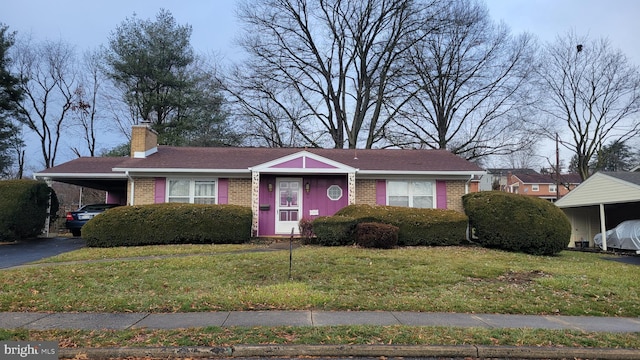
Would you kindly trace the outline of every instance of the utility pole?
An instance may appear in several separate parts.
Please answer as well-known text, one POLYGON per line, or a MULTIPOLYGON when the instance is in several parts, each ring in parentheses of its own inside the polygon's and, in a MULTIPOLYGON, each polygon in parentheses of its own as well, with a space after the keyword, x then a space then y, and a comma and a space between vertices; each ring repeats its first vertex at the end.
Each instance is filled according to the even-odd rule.
POLYGON ((559 137, 557 131, 556 133, 556 201, 558 201, 560 197, 560 179, 559 181, 560 176, 559 171, 560 173, 559 158, 559 137))

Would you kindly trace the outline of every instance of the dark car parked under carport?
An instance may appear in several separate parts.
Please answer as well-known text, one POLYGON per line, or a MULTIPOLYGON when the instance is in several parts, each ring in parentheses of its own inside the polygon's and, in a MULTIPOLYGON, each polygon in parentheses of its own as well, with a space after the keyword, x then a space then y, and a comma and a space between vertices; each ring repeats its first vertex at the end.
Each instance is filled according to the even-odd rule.
POLYGON ((81 236, 81 229, 83 225, 97 215, 109 209, 120 206, 122 206, 118 204, 90 204, 82 207, 76 211, 71 212, 67 212, 66 217, 65 227, 70 230, 73 236, 81 236))

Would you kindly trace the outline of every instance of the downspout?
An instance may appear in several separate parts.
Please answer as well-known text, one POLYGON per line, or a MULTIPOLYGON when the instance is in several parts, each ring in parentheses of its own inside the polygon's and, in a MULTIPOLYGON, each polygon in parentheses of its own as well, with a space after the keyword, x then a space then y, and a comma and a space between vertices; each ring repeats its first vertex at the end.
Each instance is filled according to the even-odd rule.
POLYGON ((132 206, 134 205, 135 185, 134 179, 131 177, 128 170, 127 171, 126 169, 125 174, 129 180, 130 184, 130 198, 129 205, 132 206))
POLYGON ((470 175, 470 177, 465 183, 465 194, 468 194, 469 192, 469 185, 472 180, 473 180, 474 176, 475 175, 470 175))

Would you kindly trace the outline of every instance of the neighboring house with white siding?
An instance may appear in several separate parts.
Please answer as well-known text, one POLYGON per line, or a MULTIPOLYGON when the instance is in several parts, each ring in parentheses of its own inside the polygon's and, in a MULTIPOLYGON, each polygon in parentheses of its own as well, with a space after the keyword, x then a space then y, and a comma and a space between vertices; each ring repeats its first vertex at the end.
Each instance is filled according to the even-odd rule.
MULTIPOLYGON (((598 233, 604 233, 608 230, 613 228, 622 221, 634 219, 640 219, 640 172, 599 172, 594 174, 564 197, 554 203, 566 213, 572 225, 572 233, 570 247, 577 246, 588 243, 590 248, 594 246, 593 237, 598 233)), ((606 241, 604 246, 606 250, 606 241)))

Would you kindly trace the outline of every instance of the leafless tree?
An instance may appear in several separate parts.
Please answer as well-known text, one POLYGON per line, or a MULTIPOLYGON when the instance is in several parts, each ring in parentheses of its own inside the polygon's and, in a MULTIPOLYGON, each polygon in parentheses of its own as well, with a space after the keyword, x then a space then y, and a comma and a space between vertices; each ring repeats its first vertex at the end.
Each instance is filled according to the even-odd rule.
POLYGON ((10 174, 8 174, 8 178, 18 179, 22 179, 24 174, 25 166, 25 143, 20 135, 22 131, 22 125, 14 127, 15 135, 10 143, 10 150, 14 155, 15 160, 14 166, 10 174))
POLYGON ((541 168, 545 166, 552 166, 551 159, 546 159, 542 157, 535 155, 537 147, 535 146, 531 146, 500 157, 500 167, 504 168, 521 169, 529 168, 532 169, 541 168))
POLYGON ((245 72, 246 67, 241 65, 233 68, 231 74, 227 79, 224 87, 231 100, 231 116, 244 126, 245 144, 252 146, 283 147, 301 147, 305 146, 318 147, 323 147, 328 144, 322 143, 322 132, 314 131, 311 125, 313 114, 306 112, 306 105, 297 94, 289 89, 283 89, 266 77, 253 77, 251 70, 245 72))
POLYGON ((530 35, 512 36, 509 29, 503 24, 496 24, 490 17, 489 11, 484 3, 474 0, 456 0, 449 2, 445 10, 438 12, 439 20, 434 23, 445 24, 436 30, 429 28, 421 30, 424 34, 405 56, 407 75, 410 79, 403 88, 406 92, 407 104, 401 111, 402 117, 395 117, 395 125, 389 132, 388 139, 397 146, 441 149, 445 149, 471 160, 478 160, 489 155, 504 155, 531 146, 535 138, 526 131, 531 118, 530 106, 535 99, 531 90, 530 81, 534 68, 535 42, 530 35))
MULTIPOLYGON (((547 44, 544 50, 544 66, 539 69, 547 100, 541 110, 559 125, 568 130, 570 139, 562 139, 561 144, 577 156, 577 170, 583 180, 590 176, 589 163, 605 143, 616 141, 623 142, 640 134, 640 123, 638 116, 640 109, 640 73, 638 67, 630 63, 625 55, 619 50, 613 49, 608 39, 590 40, 585 36, 579 36, 572 32, 557 38, 555 42, 547 44)), ((550 129, 547 135, 553 139, 555 129, 550 129)))
MULTIPOLYGON (((99 100, 101 96, 102 85, 104 81, 102 73, 100 69, 100 60, 99 53, 95 52, 86 52, 83 57, 83 69, 82 73, 79 77, 79 83, 75 90, 75 96, 71 108, 73 116, 81 130, 81 135, 90 157, 96 156, 96 133, 100 126, 101 118, 99 108, 99 100)), ((72 150, 78 157, 82 156, 83 151, 77 147, 73 147, 72 150)))
MULTIPOLYGON (((385 127, 394 115, 384 106, 397 92, 391 81, 398 69, 394 65, 399 57, 412 47, 419 26, 430 21, 428 17, 438 1, 386 0, 347 1, 343 0, 261 0, 242 2, 238 12, 240 21, 244 24, 245 31, 240 43, 250 56, 242 67, 243 81, 227 82, 242 86, 231 92, 237 104, 245 107, 245 112, 272 131, 286 129, 287 134, 271 134, 277 137, 299 137, 310 146, 322 146, 326 144, 337 148, 362 146, 368 148, 383 137, 385 127), (288 123, 289 126, 273 128, 274 124, 288 123)), ((287 143, 277 139, 272 143, 287 143)))
POLYGON ((18 104, 21 112, 24 116, 19 119, 31 131, 39 138, 43 164, 47 168, 54 166, 63 131, 68 123, 69 112, 74 102, 76 83, 76 75, 74 67, 75 59, 75 52, 72 46, 62 41, 36 43, 26 40, 16 44, 15 63, 16 71, 21 81, 20 85, 25 95, 25 99, 18 104))

